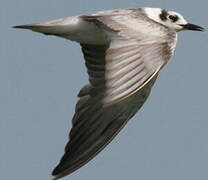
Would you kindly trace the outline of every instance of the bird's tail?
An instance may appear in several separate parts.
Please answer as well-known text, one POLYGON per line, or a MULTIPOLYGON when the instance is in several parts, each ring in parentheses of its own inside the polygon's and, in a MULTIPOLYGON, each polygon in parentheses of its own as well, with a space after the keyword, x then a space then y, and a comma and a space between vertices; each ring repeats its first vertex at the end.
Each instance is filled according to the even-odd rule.
POLYGON ((33 31, 42 33, 48 35, 60 35, 60 36, 64 34, 73 34, 75 31, 76 33, 77 25, 79 22, 79 18, 77 17, 67 17, 69 18, 64 18, 51 21, 40 23, 35 24, 31 24, 23 25, 13 26, 13 28, 28 29, 32 30, 33 31))

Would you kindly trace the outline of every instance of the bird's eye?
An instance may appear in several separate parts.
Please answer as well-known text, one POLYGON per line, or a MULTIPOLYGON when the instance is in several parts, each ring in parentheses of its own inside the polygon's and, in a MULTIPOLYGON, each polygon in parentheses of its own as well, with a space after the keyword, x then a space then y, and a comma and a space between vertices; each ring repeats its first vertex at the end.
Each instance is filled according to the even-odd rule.
POLYGON ((177 20, 179 19, 177 15, 173 16, 175 15, 169 15, 168 18, 173 22, 179 21, 177 20))

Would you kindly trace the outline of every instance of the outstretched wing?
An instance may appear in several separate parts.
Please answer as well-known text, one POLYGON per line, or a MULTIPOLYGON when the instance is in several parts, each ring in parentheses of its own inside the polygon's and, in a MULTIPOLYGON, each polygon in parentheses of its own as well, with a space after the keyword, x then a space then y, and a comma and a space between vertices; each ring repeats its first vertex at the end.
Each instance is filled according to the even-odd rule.
MULTIPOLYGON (((71 173, 85 164, 91 159, 107 145, 133 115, 139 110, 146 100, 155 81, 159 70, 166 64, 170 57, 173 50, 173 44, 175 36, 170 36, 170 39, 165 39, 164 35, 168 36, 169 31, 164 30, 163 36, 152 31, 152 34, 145 34, 139 30, 136 31, 135 27, 129 27, 121 20, 119 16, 111 17, 84 17, 89 21, 96 23, 104 32, 109 39, 109 45, 97 45, 81 44, 88 71, 90 84, 82 88, 78 96, 80 98, 76 106, 75 114, 73 118, 73 126, 69 135, 69 141, 65 149, 65 153, 59 164, 52 173, 57 179, 71 173)), ((150 25, 139 22, 141 30, 150 25)), ((126 22, 130 26, 134 24, 130 22, 126 22)))

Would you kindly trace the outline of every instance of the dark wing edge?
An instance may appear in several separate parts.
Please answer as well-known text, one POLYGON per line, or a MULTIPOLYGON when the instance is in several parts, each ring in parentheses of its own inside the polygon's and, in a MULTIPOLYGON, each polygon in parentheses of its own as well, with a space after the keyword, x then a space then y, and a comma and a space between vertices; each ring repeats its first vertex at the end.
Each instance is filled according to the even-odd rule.
MULTIPOLYGON (((73 127, 71 132, 73 132, 73 128, 76 128, 76 126, 79 126, 79 123, 86 123, 84 129, 80 130, 89 132, 90 131, 94 131, 86 136, 82 136, 82 141, 76 141, 72 146, 73 138, 72 133, 70 133, 72 138, 68 143, 65 149, 65 153, 61 160, 59 164, 54 170, 52 174, 56 178, 53 180, 63 177, 72 173, 84 165, 93 158, 109 144, 125 125, 128 121, 142 106, 148 97, 150 93, 152 87, 157 77, 157 73, 142 89, 123 101, 113 105, 106 107, 102 107, 98 105, 100 107, 92 106, 87 108, 87 96, 90 96, 85 91, 85 95, 81 96, 79 102, 78 100, 77 106, 80 106, 79 103, 83 106, 77 110, 73 119, 73 127), (84 119, 75 120, 79 115, 83 113, 84 110, 83 118, 92 113, 94 115, 84 119), (99 125, 93 130, 93 126, 91 120, 97 121, 99 125), (91 139, 90 143, 87 139, 91 139), (95 133, 96 137, 93 137, 95 133), (78 151, 82 149, 79 153, 78 151), (82 144, 78 144, 81 142, 82 144)), ((89 93, 89 88, 83 87, 87 89, 89 93)))

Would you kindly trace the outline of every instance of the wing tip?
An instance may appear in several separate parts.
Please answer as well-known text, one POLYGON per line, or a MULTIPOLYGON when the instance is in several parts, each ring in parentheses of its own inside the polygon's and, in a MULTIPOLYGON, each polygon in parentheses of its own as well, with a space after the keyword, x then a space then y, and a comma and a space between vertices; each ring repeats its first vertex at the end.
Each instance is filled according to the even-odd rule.
POLYGON ((63 170, 61 166, 60 167, 60 163, 52 172, 52 176, 54 176, 54 179, 51 180, 57 180, 65 176, 69 175, 79 168, 80 167, 76 168, 72 168, 70 167, 63 170))

